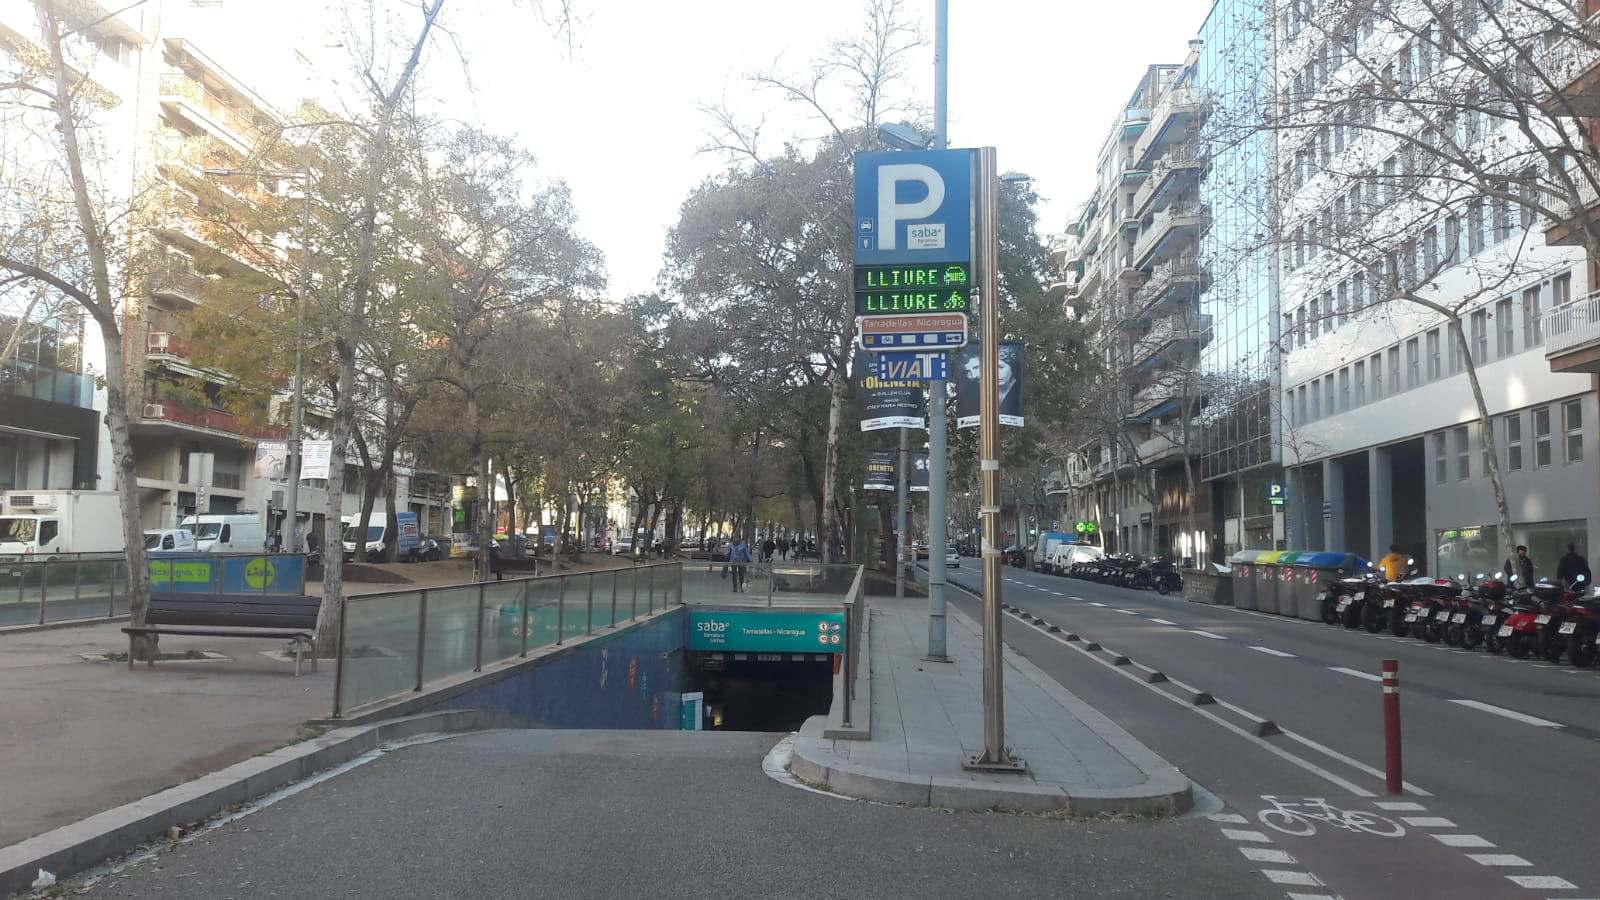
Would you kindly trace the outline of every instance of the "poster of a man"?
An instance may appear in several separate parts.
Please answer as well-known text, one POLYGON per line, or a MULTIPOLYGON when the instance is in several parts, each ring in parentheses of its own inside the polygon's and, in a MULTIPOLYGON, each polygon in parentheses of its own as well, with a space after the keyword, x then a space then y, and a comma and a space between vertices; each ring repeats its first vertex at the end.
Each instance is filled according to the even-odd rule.
MULTIPOLYGON (((1024 363, 1023 343, 1019 341, 1001 341, 998 346, 998 384, 1000 425, 1020 427, 1025 424, 1022 396, 1022 386, 1024 363)), ((959 352, 956 383, 957 401, 957 426, 963 428, 979 425, 981 362, 981 348, 973 341, 959 352)))

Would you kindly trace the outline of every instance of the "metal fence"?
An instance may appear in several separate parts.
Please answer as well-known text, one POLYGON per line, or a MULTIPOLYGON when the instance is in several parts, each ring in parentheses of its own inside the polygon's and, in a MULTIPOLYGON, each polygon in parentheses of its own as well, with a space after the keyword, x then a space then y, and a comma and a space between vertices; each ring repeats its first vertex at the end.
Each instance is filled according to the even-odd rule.
POLYGON ((735 565, 720 561, 693 560, 683 563, 684 594, 688 603, 778 607, 789 606, 813 607, 822 604, 837 604, 847 593, 859 566, 838 564, 823 565, 814 562, 784 561, 745 564, 742 589, 736 591, 735 565))
POLYGON ((343 599, 335 681, 333 716, 338 717, 350 709, 408 692, 420 692, 430 683, 482 669, 484 665, 527 655, 530 650, 559 644, 683 603, 685 574, 679 563, 661 563, 594 572, 565 574, 351 596, 343 599))
MULTIPOLYGON (((102 554, 71 554, 48 559, 0 561, 0 626, 34 625, 73 620, 120 617, 129 613, 129 578, 125 557, 102 554)), ((251 593, 276 594, 304 592, 304 559, 294 554, 250 554, 151 554, 148 558, 153 590, 217 593, 251 593)))

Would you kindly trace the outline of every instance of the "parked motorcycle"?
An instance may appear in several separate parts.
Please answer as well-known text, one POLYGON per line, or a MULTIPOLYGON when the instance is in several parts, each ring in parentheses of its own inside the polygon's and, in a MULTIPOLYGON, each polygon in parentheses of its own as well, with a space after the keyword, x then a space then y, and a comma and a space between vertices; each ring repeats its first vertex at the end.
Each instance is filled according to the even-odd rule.
POLYGON ((1574 590, 1575 595, 1570 604, 1570 615, 1558 628, 1558 634, 1566 636, 1566 657, 1573 666, 1586 668, 1595 665, 1597 657, 1597 637, 1600 633, 1600 589, 1590 590, 1586 577, 1580 574, 1576 579, 1574 590))
POLYGON ((1543 580, 1530 587, 1529 593, 1501 626, 1497 634, 1505 641, 1507 653, 1518 660, 1535 654, 1551 663, 1558 662, 1565 649, 1565 642, 1558 630, 1567 614, 1569 601, 1575 596, 1560 585, 1543 580))
POLYGON ((1163 596, 1173 592, 1181 592, 1183 588, 1182 578, 1176 567, 1168 560, 1161 558, 1153 558, 1148 563, 1147 567, 1148 577, 1155 590, 1163 596))

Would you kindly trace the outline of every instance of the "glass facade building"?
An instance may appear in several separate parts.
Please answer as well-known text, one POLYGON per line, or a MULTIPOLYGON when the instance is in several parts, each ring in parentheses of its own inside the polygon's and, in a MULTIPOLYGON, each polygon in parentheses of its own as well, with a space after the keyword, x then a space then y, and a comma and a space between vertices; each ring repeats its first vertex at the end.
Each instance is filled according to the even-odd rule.
POLYGON ((1273 136, 1260 128, 1263 112, 1272 101, 1272 40, 1263 2, 1257 0, 1216 0, 1202 27, 1196 82, 1209 108, 1203 136, 1209 154, 1200 196, 1211 212, 1211 225, 1200 242, 1201 260, 1210 274, 1209 286, 1201 297, 1201 312, 1212 322, 1212 338, 1201 353, 1200 372, 1206 398, 1201 476, 1213 485, 1217 539, 1212 542, 1213 555, 1243 548, 1270 548, 1281 534, 1268 503, 1269 484, 1277 480, 1280 430, 1276 403, 1280 374, 1276 256, 1271 247, 1273 136))
MULTIPOLYGON (((0 363, 0 489, 95 488, 99 417, 93 409, 94 381, 83 373, 82 319, 66 316, 22 324, 13 352, 0 363)), ((0 346, 7 344, 18 328, 18 317, 0 315, 0 346)))

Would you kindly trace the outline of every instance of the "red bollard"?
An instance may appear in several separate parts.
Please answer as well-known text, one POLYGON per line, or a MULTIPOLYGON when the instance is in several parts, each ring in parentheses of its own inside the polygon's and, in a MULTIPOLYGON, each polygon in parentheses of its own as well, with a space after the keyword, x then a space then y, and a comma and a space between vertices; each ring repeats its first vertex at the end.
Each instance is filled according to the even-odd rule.
POLYGON ((1403 794, 1402 760, 1398 663, 1397 659, 1384 659, 1381 665, 1384 717, 1386 792, 1391 795, 1403 794))

